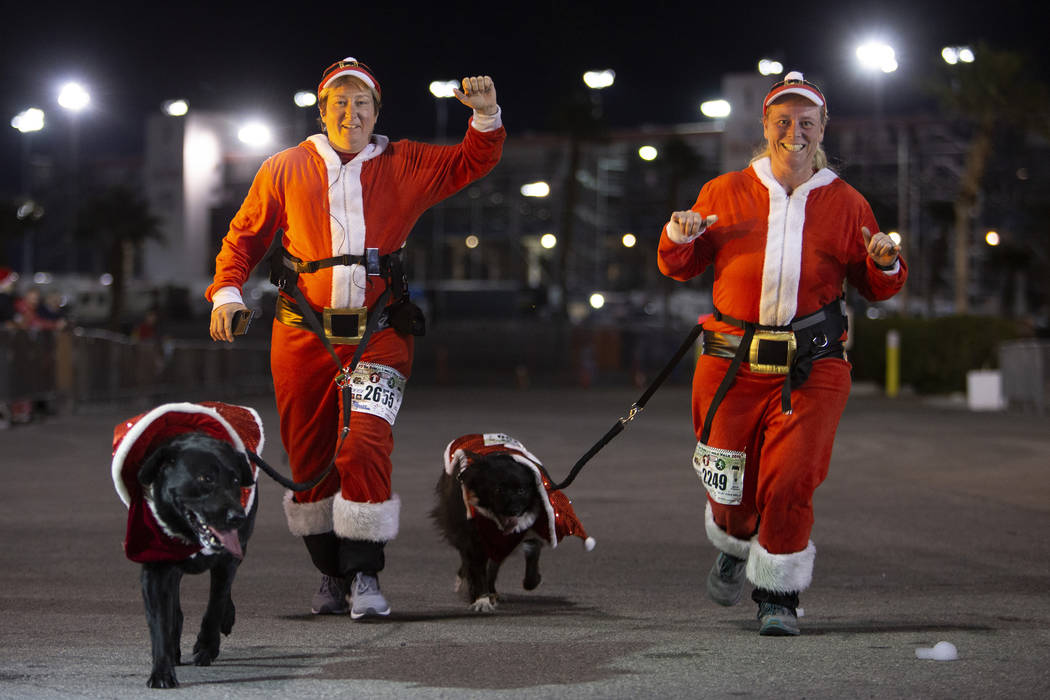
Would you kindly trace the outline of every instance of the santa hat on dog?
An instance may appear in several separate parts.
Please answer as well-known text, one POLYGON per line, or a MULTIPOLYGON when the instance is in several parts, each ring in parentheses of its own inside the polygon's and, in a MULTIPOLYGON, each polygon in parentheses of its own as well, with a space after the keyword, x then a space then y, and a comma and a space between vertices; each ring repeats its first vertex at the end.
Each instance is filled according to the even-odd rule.
MULTIPOLYGON (((521 442, 505 434, 492 433, 464 435, 450 442, 444 453, 445 472, 454 477, 471 463, 471 455, 506 454, 527 467, 535 474, 537 488, 542 496, 546 517, 546 528, 539 519, 532 528, 554 548, 564 537, 573 536, 581 538, 587 551, 591 551, 596 543, 595 539, 588 536, 577 516, 569 499, 560 491, 552 490, 552 483, 538 459, 527 450, 521 442)), ((468 518, 474 514, 468 511, 468 518)))
MULTIPOLYGON (((118 495, 129 510, 124 548, 127 558, 137 562, 171 561, 184 559, 204 551, 200 543, 189 541, 166 528, 157 518, 151 501, 145 497, 138 476, 143 461, 159 445, 178 435, 190 432, 200 432, 229 443, 236 451, 246 455, 249 450, 257 454, 262 451, 264 443, 262 422, 256 410, 247 407, 215 402, 165 404, 115 425, 111 469, 113 483, 118 495)), ((241 502, 246 511, 250 510, 256 496, 256 483, 243 488, 241 502)), ((251 463, 253 476, 257 475, 257 467, 251 463)))

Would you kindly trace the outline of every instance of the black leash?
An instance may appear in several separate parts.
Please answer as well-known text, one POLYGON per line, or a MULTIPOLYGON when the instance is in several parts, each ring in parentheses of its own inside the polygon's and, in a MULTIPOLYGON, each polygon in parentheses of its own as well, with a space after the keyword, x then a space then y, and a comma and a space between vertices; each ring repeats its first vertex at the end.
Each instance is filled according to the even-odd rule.
POLYGON ((551 490, 562 490, 572 483, 583 466, 609 442, 625 429, 627 423, 633 420, 644 408, 648 401, 693 345, 702 330, 702 324, 697 324, 689 333, 671 359, 637 401, 630 408, 627 416, 619 418, 609 431, 577 461, 563 481, 553 486, 551 490))
MULTIPOLYGON (((350 430, 350 418, 352 402, 351 377, 362 356, 368 341, 377 328, 383 310, 392 295, 392 281, 388 278, 386 287, 373 306, 376 312, 368 315, 365 330, 349 363, 344 366, 325 333, 317 314, 309 304, 297 283, 300 266, 305 266, 305 272, 317 271, 309 267, 319 263, 325 267, 346 262, 360 262, 350 256, 343 256, 287 267, 295 275, 285 276, 273 274, 276 265, 286 267, 283 247, 272 249, 271 254, 281 259, 271 261, 271 281, 278 289, 287 293, 295 300, 310 329, 319 339, 335 363, 338 371, 334 380, 340 393, 342 406, 341 427, 333 457, 326 469, 316 479, 300 484, 287 480, 256 455, 249 453, 255 463, 279 483, 294 491, 304 491, 314 487, 326 478, 335 468, 335 461, 350 430)), ((380 266, 377 259, 376 270, 380 266)))
POLYGON ((245 450, 248 458, 279 484, 290 490, 297 492, 307 491, 313 488, 326 478, 331 470, 331 466, 312 480, 308 482, 296 482, 283 476, 277 470, 267 463, 258 455, 250 450, 245 450))

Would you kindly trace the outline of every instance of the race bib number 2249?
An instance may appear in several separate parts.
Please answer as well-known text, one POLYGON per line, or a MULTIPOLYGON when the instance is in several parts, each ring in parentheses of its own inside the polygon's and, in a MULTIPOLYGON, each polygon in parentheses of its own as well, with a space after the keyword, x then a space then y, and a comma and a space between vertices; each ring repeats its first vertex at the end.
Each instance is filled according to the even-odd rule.
POLYGON ((710 447, 698 441, 693 457, 693 467, 712 500, 722 505, 739 505, 742 500, 746 456, 745 452, 710 447))

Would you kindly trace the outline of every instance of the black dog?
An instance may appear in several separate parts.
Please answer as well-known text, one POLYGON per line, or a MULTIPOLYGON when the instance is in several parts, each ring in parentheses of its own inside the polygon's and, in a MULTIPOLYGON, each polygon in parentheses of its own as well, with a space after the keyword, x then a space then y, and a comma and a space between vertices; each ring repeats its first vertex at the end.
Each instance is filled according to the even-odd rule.
POLYGON ((220 634, 230 635, 235 621, 235 608, 231 595, 232 584, 253 528, 259 501, 254 497, 247 514, 242 504, 242 489, 254 485, 254 477, 246 456, 227 442, 202 433, 186 433, 164 442, 147 456, 138 473, 138 479, 155 518, 164 531, 201 549, 196 554, 180 560, 143 562, 141 576, 142 591, 152 647, 153 668, 147 684, 154 689, 178 687, 174 666, 181 663, 180 641, 183 623, 180 601, 180 582, 183 574, 211 573, 210 592, 207 606, 193 650, 193 664, 206 667, 219 656, 220 634))
POLYGON ((464 435, 451 442, 445 450, 443 472, 436 486, 437 502, 430 514, 442 535, 459 552, 461 562, 456 581, 456 590, 461 590, 465 582, 470 609, 480 612, 494 612, 498 599, 495 585, 501 564, 512 551, 522 545, 526 567, 522 586, 530 591, 540 584, 539 558, 544 542, 556 547, 559 541, 569 535, 581 537, 587 550, 593 549, 594 540, 588 537, 569 500, 561 491, 555 491, 541 463, 516 439, 501 433, 464 435))
POLYGON ((485 456, 470 454, 471 463, 456 476, 443 472, 436 487, 437 504, 430 514, 446 540, 459 551, 461 562, 456 581, 456 591, 462 590, 464 582, 471 609, 480 612, 494 612, 498 599, 495 584, 503 559, 520 541, 525 555, 526 569, 523 586, 526 590, 535 589, 540 583, 539 560, 542 543, 534 534, 524 535, 536 522, 543 508, 533 471, 505 453, 485 456), (475 517, 469 519, 467 505, 474 510, 475 517))

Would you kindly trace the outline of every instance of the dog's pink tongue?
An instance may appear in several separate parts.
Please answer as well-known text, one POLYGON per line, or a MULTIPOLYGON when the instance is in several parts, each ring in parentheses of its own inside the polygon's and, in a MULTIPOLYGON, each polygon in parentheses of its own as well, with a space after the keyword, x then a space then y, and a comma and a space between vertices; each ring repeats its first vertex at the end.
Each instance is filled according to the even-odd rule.
POLYGON ((213 527, 208 527, 211 531, 220 542, 224 548, 228 551, 235 557, 239 559, 243 559, 243 552, 239 540, 238 534, 236 530, 220 531, 213 527))

